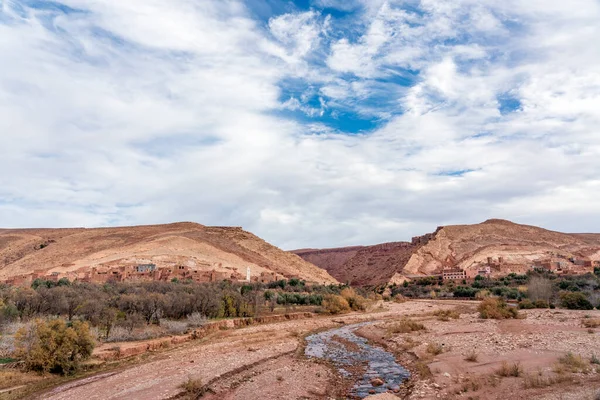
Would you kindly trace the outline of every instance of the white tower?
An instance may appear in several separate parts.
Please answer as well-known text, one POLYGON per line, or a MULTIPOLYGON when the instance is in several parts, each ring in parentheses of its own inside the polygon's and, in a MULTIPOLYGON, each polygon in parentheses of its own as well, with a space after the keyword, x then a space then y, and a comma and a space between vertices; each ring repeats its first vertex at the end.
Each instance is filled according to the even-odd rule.
POLYGON ((247 267, 246 281, 250 282, 251 278, 250 271, 250 267, 247 267))

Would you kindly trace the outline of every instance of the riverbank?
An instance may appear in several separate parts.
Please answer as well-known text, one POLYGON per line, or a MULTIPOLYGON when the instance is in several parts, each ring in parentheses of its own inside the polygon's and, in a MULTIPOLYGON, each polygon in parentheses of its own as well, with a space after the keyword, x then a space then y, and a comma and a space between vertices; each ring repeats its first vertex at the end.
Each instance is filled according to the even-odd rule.
POLYGON ((401 358, 407 354, 414 355, 422 373, 407 399, 506 399, 527 399, 596 400, 600 390, 600 328, 589 328, 590 324, 584 321, 600 320, 600 311, 546 310, 521 310, 524 319, 498 320, 481 320, 473 305, 461 305, 447 306, 438 302, 428 314, 412 314, 408 320, 417 325, 413 331, 397 321, 387 321, 362 327, 357 333, 375 343, 381 345, 401 358))

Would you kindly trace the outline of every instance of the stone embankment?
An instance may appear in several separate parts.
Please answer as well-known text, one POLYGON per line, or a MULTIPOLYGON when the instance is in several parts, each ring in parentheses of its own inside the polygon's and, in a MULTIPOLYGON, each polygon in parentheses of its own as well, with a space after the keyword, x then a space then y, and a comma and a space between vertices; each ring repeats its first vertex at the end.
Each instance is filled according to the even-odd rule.
POLYGON ((315 315, 309 312, 300 312, 277 315, 272 315, 250 318, 240 318, 221 320, 209 322, 202 326, 184 335, 170 336, 149 340, 134 342, 123 342, 107 343, 97 347, 94 351, 94 356, 104 360, 111 360, 119 358, 129 357, 165 348, 170 346, 204 338, 213 333, 224 330, 235 329, 255 325, 311 318, 315 315))

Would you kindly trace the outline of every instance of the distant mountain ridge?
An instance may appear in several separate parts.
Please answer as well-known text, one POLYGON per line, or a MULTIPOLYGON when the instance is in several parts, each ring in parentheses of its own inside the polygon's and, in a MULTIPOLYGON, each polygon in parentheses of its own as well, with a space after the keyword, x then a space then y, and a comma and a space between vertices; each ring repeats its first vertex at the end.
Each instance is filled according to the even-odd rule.
POLYGON ((0 280, 35 272, 60 274, 80 272, 93 269, 110 273, 118 268, 153 265, 157 268, 182 266, 191 271, 215 271, 221 276, 233 276, 244 280, 249 267, 252 279, 263 276, 295 277, 315 283, 338 283, 327 272, 293 254, 281 250, 239 227, 212 227, 189 222, 181 222, 172 224, 106 228, 28 229, 0 229, 0 280))
POLYGON ((446 226, 439 227, 435 232, 421 236, 414 237, 411 242, 393 242, 370 246, 358 246, 328 249, 301 249, 292 252, 308 261, 328 271, 339 281, 360 285, 377 285, 389 283, 399 283, 408 278, 441 273, 444 268, 457 268, 472 271, 482 266, 491 266, 492 273, 501 274, 513 272, 523 273, 533 265, 557 265, 561 263, 568 267, 573 264, 573 271, 577 272, 579 267, 594 265, 600 265, 600 234, 569 234, 551 231, 533 226, 517 224, 510 221, 498 219, 491 219, 479 224, 446 226), (581 266, 575 265, 572 260, 586 261, 581 266))

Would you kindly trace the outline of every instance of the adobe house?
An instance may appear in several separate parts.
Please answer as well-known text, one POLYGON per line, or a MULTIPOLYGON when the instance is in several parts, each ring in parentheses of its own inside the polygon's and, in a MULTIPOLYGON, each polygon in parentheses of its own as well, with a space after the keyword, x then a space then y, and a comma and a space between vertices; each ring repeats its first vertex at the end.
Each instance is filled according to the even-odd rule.
POLYGON ((447 268, 442 270, 442 276, 443 280, 460 280, 467 279, 467 276, 466 271, 460 268, 447 268))

